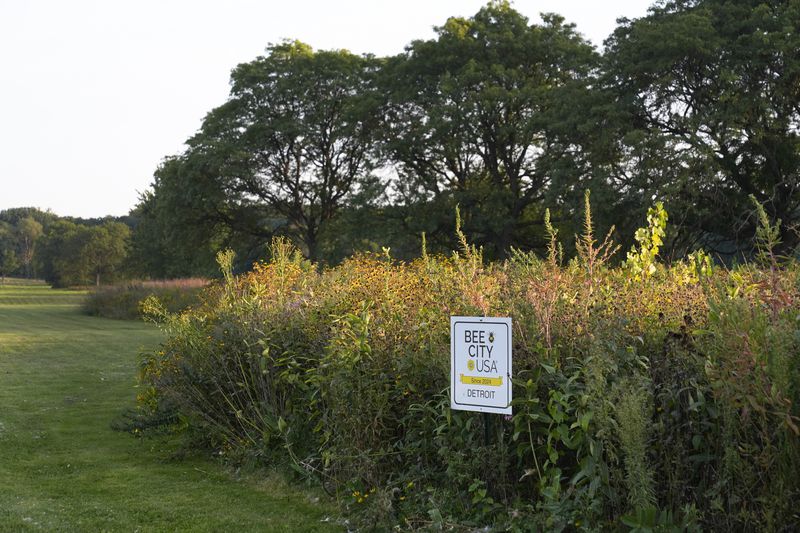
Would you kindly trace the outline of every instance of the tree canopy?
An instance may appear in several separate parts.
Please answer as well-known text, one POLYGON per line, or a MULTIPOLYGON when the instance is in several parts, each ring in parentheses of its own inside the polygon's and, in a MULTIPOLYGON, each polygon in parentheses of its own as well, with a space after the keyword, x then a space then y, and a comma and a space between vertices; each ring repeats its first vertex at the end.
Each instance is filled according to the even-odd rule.
MULTIPOLYGON (((376 163, 372 153, 378 119, 373 80, 377 62, 371 58, 357 56, 345 51, 313 51, 308 45, 294 41, 271 46, 267 55, 236 67, 231 76, 231 94, 228 101, 208 114, 200 131, 190 140, 184 163, 214 170, 208 173, 198 169, 191 174, 192 179, 223 193, 216 209, 231 218, 233 213, 240 218, 245 210, 255 221, 244 229, 263 236, 280 230, 298 237, 311 257, 316 257, 320 230, 352 196, 369 184, 376 163), (268 223, 269 214, 281 216, 282 224, 272 228, 268 223)), ((242 227, 242 220, 237 220, 232 226, 242 227)))
POLYGON ((659 147, 648 154, 643 168, 671 167, 651 188, 667 200, 680 215, 682 237, 711 248, 743 246, 753 234, 749 195, 765 205, 772 219, 783 219, 781 238, 787 251, 798 245, 798 235, 790 227, 800 219, 800 44, 800 3, 793 1, 765 2, 757 0, 737 1, 707 0, 659 2, 645 18, 622 21, 607 43, 605 79, 630 114, 626 132, 639 131, 625 139, 629 148, 638 149, 646 142, 659 147))
POLYGON ((541 223, 541 214, 530 208, 541 205, 550 188, 562 181, 565 173, 573 179, 584 171, 576 131, 560 127, 563 121, 562 112, 575 92, 585 88, 598 57, 591 46, 560 15, 543 15, 543 25, 532 24, 506 3, 491 3, 470 19, 452 18, 437 30, 438 39, 412 42, 406 53, 392 61, 386 77, 391 96, 386 143, 403 179, 399 189, 412 200, 447 197, 463 204, 475 230, 474 236, 500 255, 512 245, 520 245, 532 236, 525 229, 533 222, 541 223))
POLYGON ((36 276, 36 265, 35 256, 37 245, 44 232, 45 225, 49 223, 55 216, 50 213, 46 213, 33 208, 15 208, 0 212, 0 277, 15 274, 29 278, 36 276))
POLYGON ((558 14, 545 14, 533 24, 506 1, 492 1, 469 18, 448 18, 431 39, 412 41, 403 53, 386 59, 339 50, 318 51, 294 40, 270 46, 265 55, 233 69, 229 100, 210 112, 185 152, 171 157, 157 170, 153 190, 145 194, 135 213, 134 255, 145 272, 208 273, 216 247, 235 247, 248 261, 264 254, 263 246, 274 234, 289 234, 311 258, 332 262, 353 251, 390 247, 405 258, 418 252, 423 231, 434 249, 452 247, 454 210, 460 205, 465 231, 493 257, 503 257, 510 248, 545 250, 544 211, 550 208, 553 223, 567 234, 578 231, 584 190, 591 189, 596 219, 604 228, 617 223, 617 239, 628 245, 652 204, 661 200, 670 214, 664 254, 675 257, 702 247, 727 259, 746 256, 752 251, 754 227, 750 194, 764 205, 771 220, 781 219, 781 253, 793 253, 798 247, 800 143, 800 4, 795 0, 767 1, 677 0, 656 2, 643 18, 620 21, 601 54, 558 14))

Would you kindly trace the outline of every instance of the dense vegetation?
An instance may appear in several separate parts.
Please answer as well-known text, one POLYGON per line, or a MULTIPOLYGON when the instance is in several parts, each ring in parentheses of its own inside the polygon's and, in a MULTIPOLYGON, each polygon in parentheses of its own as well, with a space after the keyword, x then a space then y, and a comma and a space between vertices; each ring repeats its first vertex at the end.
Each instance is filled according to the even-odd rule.
POLYGON ((490 524, 502 530, 597 530, 623 523, 633 527, 688 527, 693 530, 791 530, 800 523, 796 502, 800 492, 800 409, 800 268, 776 255, 780 233, 759 207, 760 263, 728 270, 713 267, 708 256, 700 253, 666 267, 657 262, 667 217, 661 205, 653 207, 622 267, 608 266, 616 245, 596 238, 586 194, 584 231, 576 240, 577 257, 564 265, 556 230, 547 223, 551 241, 546 259, 516 250, 507 261, 485 264, 481 250, 469 244, 457 224, 460 250, 448 257, 428 255, 407 264, 384 254, 358 255, 321 272, 283 241, 274 241, 271 260, 236 278, 231 272, 232 254, 219 254, 225 281, 206 294, 202 308, 176 315, 164 312, 155 300, 148 303, 151 315, 163 323, 169 336, 160 349, 146 354, 142 364, 139 428, 167 426, 232 459, 251 457, 280 464, 287 462, 331 491, 362 527, 471 528, 490 524), (448 398, 450 315, 511 316, 514 322, 513 416, 496 418, 487 429, 478 413, 451 411, 448 398))
POLYGON ((28 278, 43 278, 55 287, 78 286, 109 282, 131 274, 131 270, 127 265, 131 229, 127 222, 111 218, 86 220, 63 217, 34 208, 15 208, 0 211, 0 283, 7 275, 28 278))
MULTIPOLYGON (((412 41, 403 53, 393 57, 358 56, 343 50, 314 50, 303 42, 287 41, 269 46, 265 55, 232 69, 230 99, 209 113, 183 153, 166 158, 130 215, 117 220, 65 220, 30 208, 0 212, 0 275, 43 276, 56 285, 82 285, 130 277, 150 279, 216 275, 215 253, 224 248, 237 251, 237 272, 266 257, 266 245, 273 236, 287 236, 312 261, 334 265, 353 253, 390 247, 394 256, 408 261, 417 256, 423 231, 431 252, 443 253, 456 246, 451 212, 460 205, 464 228, 490 259, 506 259, 511 247, 543 255, 547 241, 543 214, 549 205, 552 224, 566 234, 578 231, 580 196, 585 188, 594 191, 596 220, 604 224, 617 223, 617 240, 627 247, 635 242, 634 229, 653 201, 661 201, 674 218, 662 254, 671 261, 701 248, 725 264, 752 258, 754 221, 748 196, 755 196, 773 220, 781 219, 781 254, 796 254, 800 216, 800 6, 797 1, 727 0, 658 1, 640 20, 621 19, 600 52, 558 14, 543 15, 540 23, 532 23, 503 0, 492 1, 471 17, 446 19, 433 39, 412 41)), ((564 243, 568 255, 575 253, 572 243, 564 243)))
MULTIPOLYGON (((177 291, 172 304, 149 297, 143 307, 169 334, 160 348, 143 354, 137 412, 128 422, 132 432, 173 431, 225 458, 290 464, 333 493, 357 526, 531 530, 638 528, 789 531, 800 525, 800 359, 800 231, 800 2, 796 0, 662 0, 643 19, 621 20, 600 53, 557 14, 533 24, 504 1, 492 1, 472 17, 447 19, 433 39, 413 41, 398 57, 358 56, 342 50, 317 51, 295 40, 269 46, 265 55, 232 70, 230 99, 210 112, 184 152, 165 159, 137 207, 123 220, 74 220, 28 208, 0 211, 0 276, 44 277, 55 285, 90 285, 136 276, 147 279, 214 275, 219 262, 223 279, 199 296, 177 291), (449 319, 451 315, 510 316, 514 322, 514 415, 505 419, 449 410, 449 319)), ((96 314, 134 316, 153 283, 112 287, 95 293, 86 306, 96 314)))
POLYGON ((315 51, 303 43, 288 41, 270 46, 265 55, 233 69, 229 101, 210 111, 185 152, 166 159, 133 215, 140 223, 133 239, 133 254, 144 274, 159 277, 211 274, 217 249, 232 248, 238 252, 238 269, 265 255, 264 243, 276 235, 288 236, 310 259, 333 265, 354 252, 391 248, 395 257, 410 259, 418 254, 420 234, 425 231, 431 251, 445 252, 455 246, 451 212, 460 204, 465 228, 489 259, 506 259, 511 246, 543 254, 547 242, 543 211, 550 206, 553 225, 567 233, 575 233, 582 190, 593 190, 597 221, 618 224, 618 241, 632 245, 636 222, 657 199, 675 216, 664 255, 676 260, 701 247, 729 264, 750 255, 754 226, 748 197, 753 194, 773 219, 781 219, 781 253, 791 254, 799 242, 793 227, 800 219, 800 4, 795 0, 666 0, 656 3, 645 18, 620 21, 601 53, 559 16, 550 14, 534 25, 504 1, 491 2, 472 17, 447 19, 433 39, 412 41, 404 53, 394 57, 357 56, 344 51, 315 51))

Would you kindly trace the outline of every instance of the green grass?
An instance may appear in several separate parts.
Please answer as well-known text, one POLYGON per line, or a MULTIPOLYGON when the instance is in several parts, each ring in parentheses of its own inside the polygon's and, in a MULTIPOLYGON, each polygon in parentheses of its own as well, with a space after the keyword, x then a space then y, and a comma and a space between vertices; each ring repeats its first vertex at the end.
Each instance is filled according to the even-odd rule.
POLYGON ((289 486, 275 473, 258 480, 253 475, 238 480, 220 464, 203 459, 172 460, 149 439, 139 439, 110 429, 110 423, 124 408, 132 405, 135 395, 136 355, 140 348, 156 344, 161 338, 160 332, 146 324, 89 317, 79 314, 82 292, 53 290, 41 285, 19 283, 0 286, 0 531, 173 531, 180 530, 203 531, 304 531, 335 530, 336 526, 322 521, 335 512, 332 505, 318 499, 318 495, 289 486))

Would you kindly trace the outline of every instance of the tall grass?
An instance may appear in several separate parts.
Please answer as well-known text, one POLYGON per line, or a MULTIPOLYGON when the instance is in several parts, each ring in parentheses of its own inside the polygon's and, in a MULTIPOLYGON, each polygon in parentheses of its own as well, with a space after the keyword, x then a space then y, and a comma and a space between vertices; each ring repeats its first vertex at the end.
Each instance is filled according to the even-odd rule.
MULTIPOLYGON (((701 254, 667 267, 655 261, 659 242, 641 239, 640 248, 648 251, 646 265, 632 253, 625 267, 610 267, 607 261, 615 247, 608 239, 597 246, 588 207, 580 255, 563 265, 554 230, 548 259, 517 251, 509 261, 489 265, 459 231, 462 249, 448 257, 427 255, 411 263, 396 262, 388 255, 359 255, 322 272, 306 262, 283 240, 273 243, 273 260, 238 278, 230 273, 231 256, 220 256, 225 282, 207 292, 202 306, 189 313, 171 314, 153 298, 146 304, 152 318, 162 323, 170 336, 159 350, 145 355, 141 364, 141 413, 172 420, 174 431, 198 430, 202 444, 230 458, 252 457, 293 464, 297 471, 322 483, 363 527, 464 528, 492 525, 500 529, 543 530, 603 529, 622 523, 634 528, 790 529, 800 523, 795 502, 800 494, 800 443, 798 425, 800 396, 800 269, 795 262, 712 270, 701 254), (512 316, 514 320, 514 416, 487 422, 476 413, 450 411, 448 396, 450 315, 512 316)), ((666 216, 652 216, 651 224, 663 226, 666 216)))
POLYGON ((141 317, 140 303, 150 296, 158 297, 167 310, 174 313, 180 312, 199 303, 199 296, 203 288, 209 284, 208 280, 200 278, 184 278, 186 279, 165 280, 131 281, 119 284, 102 286, 91 290, 83 304, 83 309, 86 314, 118 319, 136 319, 141 317))

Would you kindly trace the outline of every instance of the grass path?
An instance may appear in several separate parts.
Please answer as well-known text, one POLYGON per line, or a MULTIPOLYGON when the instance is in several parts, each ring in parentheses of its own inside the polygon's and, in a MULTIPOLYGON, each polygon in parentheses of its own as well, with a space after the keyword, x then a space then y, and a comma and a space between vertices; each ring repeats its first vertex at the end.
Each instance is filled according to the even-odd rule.
POLYGON ((321 521, 333 512, 331 507, 276 479, 236 481, 217 463, 196 459, 176 461, 153 449, 153 442, 110 430, 110 420, 133 402, 136 355, 142 346, 152 346, 161 339, 158 330, 141 323, 93 318, 79 314, 80 292, 56 291, 43 286, 0 285, 0 531, 306 531, 335 530, 334 526, 321 521))

